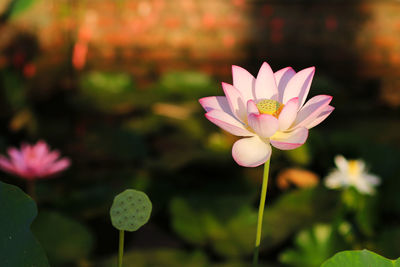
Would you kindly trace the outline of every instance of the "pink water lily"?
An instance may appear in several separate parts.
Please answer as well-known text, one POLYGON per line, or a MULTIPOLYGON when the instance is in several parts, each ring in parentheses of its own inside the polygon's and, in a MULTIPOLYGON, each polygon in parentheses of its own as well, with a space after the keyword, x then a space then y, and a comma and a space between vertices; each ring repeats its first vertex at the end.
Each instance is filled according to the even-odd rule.
POLYGON ((19 150, 13 147, 8 149, 9 159, 2 155, 0 155, 0 168, 7 172, 28 180, 35 180, 35 179, 48 177, 64 170, 70 166, 70 160, 66 158, 60 158, 60 153, 56 150, 51 151, 48 145, 43 141, 38 141, 35 145, 23 144, 19 150))
POLYGON ((206 111, 205 116, 212 122, 233 135, 246 137, 235 142, 232 149, 233 158, 239 165, 247 167, 256 167, 266 162, 271 156, 271 145, 282 150, 294 149, 304 144, 308 136, 308 130, 317 125, 327 118, 334 109, 330 104, 332 97, 327 95, 318 95, 313 97, 305 103, 315 71, 314 67, 304 69, 296 73, 290 66, 274 73, 269 65, 264 61, 255 79, 247 70, 237 66, 232 66, 233 84, 221 83, 226 96, 214 96, 201 98, 199 102, 206 111))

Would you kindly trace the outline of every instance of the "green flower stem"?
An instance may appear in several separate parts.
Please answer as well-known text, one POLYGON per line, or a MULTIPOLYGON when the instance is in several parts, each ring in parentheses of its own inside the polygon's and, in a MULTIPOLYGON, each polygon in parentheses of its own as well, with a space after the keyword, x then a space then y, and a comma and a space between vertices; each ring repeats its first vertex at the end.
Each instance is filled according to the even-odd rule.
POLYGON ((119 252, 118 263, 118 267, 122 267, 123 256, 124 244, 124 230, 120 230, 119 233, 119 252))
POLYGON ((253 265, 254 267, 258 266, 258 260, 259 250, 261 238, 261 234, 263 218, 264 209, 266 197, 268 181, 269 172, 270 158, 264 165, 264 170, 263 177, 262 188, 259 207, 258 217, 257 228, 255 244, 253 259, 253 265))

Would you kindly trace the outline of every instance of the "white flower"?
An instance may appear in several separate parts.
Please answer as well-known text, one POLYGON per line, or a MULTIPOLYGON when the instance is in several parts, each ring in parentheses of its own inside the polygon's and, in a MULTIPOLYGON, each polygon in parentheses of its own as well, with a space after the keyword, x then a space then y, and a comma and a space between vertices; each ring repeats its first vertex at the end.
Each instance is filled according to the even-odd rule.
POLYGON ((334 158, 337 169, 333 170, 325 179, 325 185, 329 188, 335 189, 340 188, 354 187, 358 191, 363 194, 375 194, 374 186, 380 184, 380 179, 378 176, 368 173, 366 169, 365 162, 361 160, 346 160, 343 156, 339 155, 334 158))

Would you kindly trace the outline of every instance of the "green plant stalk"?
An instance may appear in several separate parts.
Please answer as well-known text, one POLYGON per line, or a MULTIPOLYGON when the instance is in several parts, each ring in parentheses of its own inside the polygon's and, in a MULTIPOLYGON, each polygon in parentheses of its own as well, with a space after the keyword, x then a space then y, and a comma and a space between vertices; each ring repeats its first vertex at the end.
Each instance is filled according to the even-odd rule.
POLYGON ((258 260, 259 252, 261 237, 262 226, 264 209, 267 191, 268 181, 269 172, 270 158, 264 165, 264 170, 263 177, 261 194, 259 207, 258 218, 255 245, 253 257, 253 265, 254 267, 258 266, 258 260))
POLYGON ((123 256, 124 244, 124 230, 120 230, 119 233, 119 250, 118 263, 118 267, 122 267, 123 256))

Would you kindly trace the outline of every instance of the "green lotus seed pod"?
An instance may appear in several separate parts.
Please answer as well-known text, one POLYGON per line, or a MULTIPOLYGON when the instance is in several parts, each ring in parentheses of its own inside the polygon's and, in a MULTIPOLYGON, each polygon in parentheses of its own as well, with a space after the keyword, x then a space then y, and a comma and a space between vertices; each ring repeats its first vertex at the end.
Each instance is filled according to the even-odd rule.
POLYGON ((112 205, 110 211, 110 215, 113 226, 119 230, 131 231, 135 231, 145 224, 149 220, 152 208, 152 204, 150 200, 146 194, 142 192, 132 189, 128 189, 123 192, 119 194, 115 197, 112 205))

